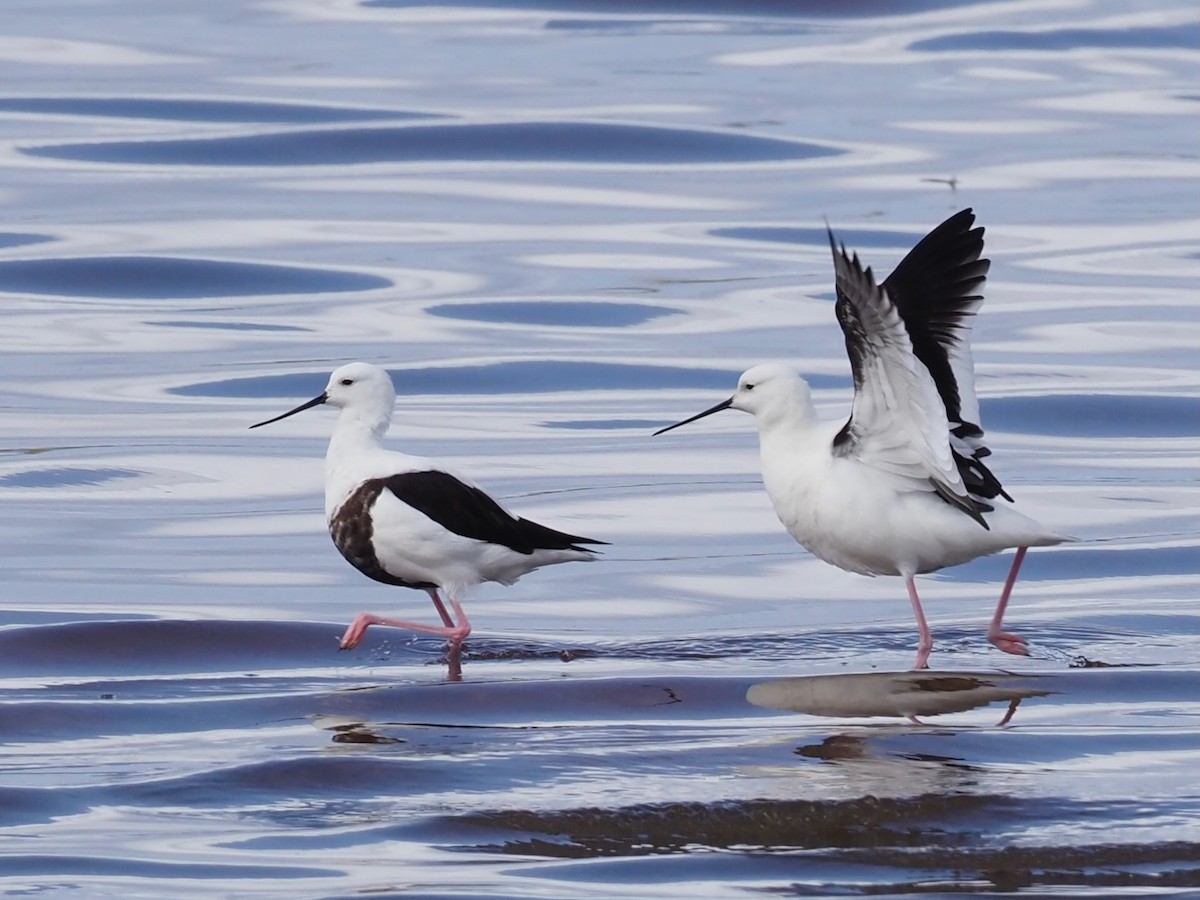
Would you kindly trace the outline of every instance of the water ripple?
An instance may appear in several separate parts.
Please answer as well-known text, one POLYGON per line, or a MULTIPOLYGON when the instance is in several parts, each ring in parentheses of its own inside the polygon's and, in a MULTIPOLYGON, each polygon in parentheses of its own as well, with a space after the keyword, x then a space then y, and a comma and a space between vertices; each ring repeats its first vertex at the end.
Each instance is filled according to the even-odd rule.
POLYGON ((0 249, 5 249, 33 244, 46 242, 54 240, 53 236, 36 234, 15 232, 0 232, 0 249))
POLYGON ((21 96, 0 97, 0 112, 7 112, 88 117, 104 117, 185 122, 314 124, 381 119, 395 120, 443 118, 437 114, 292 103, 199 99, 182 97, 164 98, 150 96, 136 97, 55 96, 51 97, 21 96))
POLYGON ((49 145, 24 148, 29 156, 78 161, 146 165, 265 166, 346 165, 381 162, 472 161, 601 163, 638 165, 713 164, 796 161, 838 155, 845 152, 830 146, 731 132, 594 122, 507 122, 301 131, 215 138, 49 145))
POLYGON ((1023 31, 1001 30, 956 33, 914 41, 908 48, 917 51, 976 51, 989 52, 1012 51, 1042 51, 1059 52, 1084 49, 1165 49, 1194 50, 1200 42, 1200 25, 1190 23, 1165 26, 1140 26, 1113 28, 1058 28, 1023 31))
POLYGON ((340 292, 374 290, 391 286, 393 282, 382 277, 355 272, 220 260, 148 256, 108 256, 104 257, 75 257, 0 261, 0 291, 61 296, 136 299, 186 299, 277 294, 340 292))
POLYGON ((283 0, 266 4, 105 4, 72 0, 5 7, 0 286, 4 300, 0 547, 0 893, 172 897, 643 898, 969 893, 1192 896, 1200 885, 1196 470, 1200 385, 1196 372, 1195 11, 1177 0, 1000 3, 965 0, 767 2, 512 0, 283 0), (780 526, 762 489, 752 423, 735 415, 665 444, 649 432, 728 396, 739 371, 762 359, 787 359, 812 375, 823 419, 844 418, 852 394, 823 224, 882 274, 933 224, 965 205, 977 209, 993 263, 973 347, 998 474, 1030 514, 1082 541, 1029 556, 1007 617, 1032 655, 1002 655, 984 633, 1011 555, 988 558, 922 580, 940 670, 909 673, 916 633, 901 583, 844 574, 803 552, 780 526), (461 467, 524 515, 614 542, 596 565, 550 567, 509 588, 484 584, 466 600, 475 626, 454 683, 441 640, 379 627, 353 652, 336 646, 358 610, 431 619, 426 598, 362 580, 330 546, 321 516, 321 461, 333 416, 314 414, 261 438, 244 427, 319 393, 335 364, 361 357, 390 367, 403 397, 393 445, 461 467))
POLYGON ((429 307, 426 311, 433 315, 469 321, 528 325, 621 328, 641 324, 661 316, 682 314, 682 310, 655 305, 608 302, 576 301, 501 301, 486 303, 461 303, 445 304, 429 307))

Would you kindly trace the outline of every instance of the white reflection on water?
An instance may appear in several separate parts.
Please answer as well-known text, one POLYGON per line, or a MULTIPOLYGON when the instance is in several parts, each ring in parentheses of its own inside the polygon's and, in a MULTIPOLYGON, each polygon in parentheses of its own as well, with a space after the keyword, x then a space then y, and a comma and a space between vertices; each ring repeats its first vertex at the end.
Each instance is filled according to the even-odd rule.
POLYGON ((746 208, 752 205, 730 199, 707 198, 699 195, 665 194, 660 192, 625 190, 615 188, 594 188, 566 183, 548 183, 526 179, 521 181, 491 181, 476 177, 466 179, 461 177, 435 179, 406 176, 389 178, 367 177, 347 177, 330 180, 312 178, 297 182, 275 184, 293 190, 330 191, 339 193, 360 191, 369 193, 424 194, 446 197, 466 197, 476 202, 493 201, 508 203, 611 207, 624 209, 679 210, 707 210, 720 211, 746 208))
POLYGON ((173 51, 169 54, 161 54, 121 44, 46 37, 42 35, 11 33, 0 36, 0 58, 15 64, 31 64, 46 68, 59 66, 83 68, 99 67, 158 66, 198 61, 198 57, 183 56, 173 51))

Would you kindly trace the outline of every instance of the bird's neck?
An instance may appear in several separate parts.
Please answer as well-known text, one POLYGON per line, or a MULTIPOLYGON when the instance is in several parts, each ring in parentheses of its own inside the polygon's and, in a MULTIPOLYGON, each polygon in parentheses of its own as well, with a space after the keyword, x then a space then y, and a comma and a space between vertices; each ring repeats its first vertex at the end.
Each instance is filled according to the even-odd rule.
POLYGON ((343 409, 331 436, 325 460, 326 517, 331 516, 353 488, 366 477, 375 477, 381 473, 377 472, 379 455, 383 453, 382 438, 389 425, 389 417, 364 416, 361 412, 343 409))
POLYGON ((811 433, 820 424, 810 398, 806 392, 790 398, 790 402, 778 404, 758 411, 755 418, 761 441, 765 443, 780 437, 789 439, 801 434, 811 433))
POLYGON ((382 447, 382 439, 390 424, 390 415, 373 414, 350 408, 345 408, 340 411, 338 419, 331 438, 327 458, 335 458, 352 459, 373 448, 382 447))
POLYGON ((825 475, 830 458, 830 430, 834 423, 820 422, 810 401, 791 405, 775 418, 759 424, 759 440, 763 482, 780 518, 795 536, 801 519, 811 511, 809 498, 818 490, 825 475))

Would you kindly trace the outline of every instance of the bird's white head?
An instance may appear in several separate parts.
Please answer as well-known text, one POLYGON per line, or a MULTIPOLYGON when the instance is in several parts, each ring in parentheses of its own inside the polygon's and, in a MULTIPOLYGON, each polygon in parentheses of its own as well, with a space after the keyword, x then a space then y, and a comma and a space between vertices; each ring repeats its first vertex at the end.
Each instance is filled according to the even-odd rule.
POLYGON ((808 408, 811 402, 809 386, 794 368, 783 364, 768 363, 755 366, 741 375, 735 393, 731 399, 730 407, 750 413, 763 425, 785 417, 790 413, 808 408))
POLYGON ((340 367, 333 372, 323 393, 283 414, 249 427, 253 428, 272 423, 318 405, 325 404, 336 406, 342 410, 339 422, 357 422, 379 436, 386 430, 390 422, 395 401, 395 390, 390 376, 384 369, 368 363, 354 362, 340 367))
POLYGON ((352 408, 376 414, 385 413, 390 416, 395 400, 395 391, 390 375, 383 368, 367 363, 355 362, 341 366, 332 373, 325 390, 325 402, 342 409, 352 408))
POLYGON ((807 417, 811 410, 811 398, 809 386, 794 369, 787 365, 770 363, 755 366, 741 375, 733 396, 696 415, 655 432, 657 435, 726 409, 735 409, 751 413, 755 418, 761 431, 770 429, 789 417, 807 417))

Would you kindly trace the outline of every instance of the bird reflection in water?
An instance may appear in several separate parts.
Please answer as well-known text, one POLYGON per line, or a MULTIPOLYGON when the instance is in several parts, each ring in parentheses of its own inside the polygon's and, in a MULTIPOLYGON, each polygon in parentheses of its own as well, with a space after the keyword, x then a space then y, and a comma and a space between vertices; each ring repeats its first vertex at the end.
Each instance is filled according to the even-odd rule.
POLYGON ((851 717, 902 716, 920 725, 920 718, 965 711, 998 702, 1008 702, 1008 709, 997 725, 1008 725, 1023 699, 1057 693, 1048 687, 1048 676, 1018 675, 1006 673, 934 672, 925 670, 884 673, 861 673, 782 678, 756 683, 747 690, 747 699, 753 706, 823 716, 851 717))

